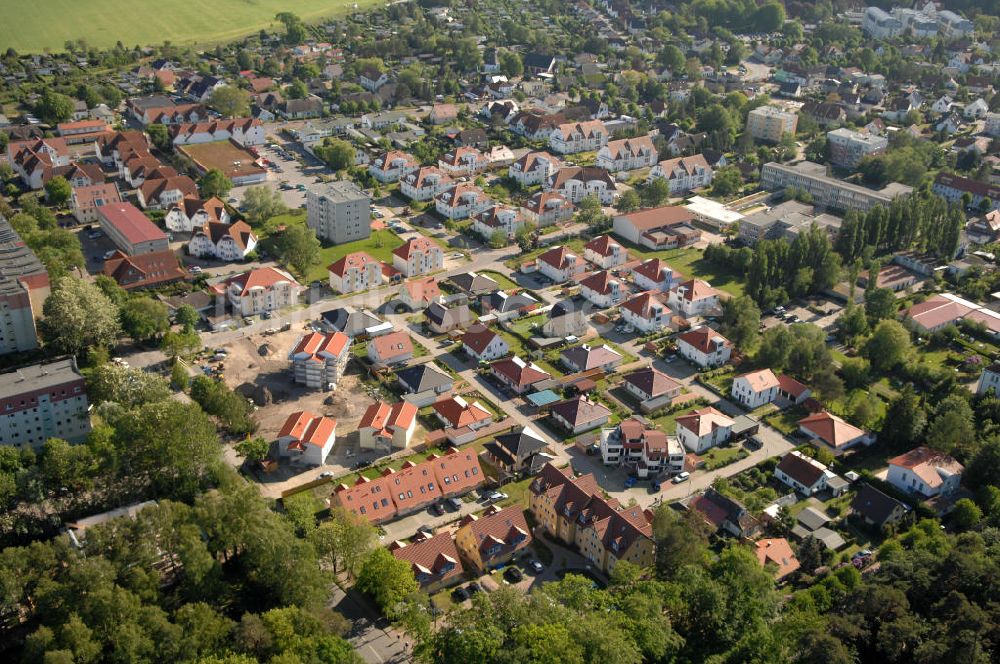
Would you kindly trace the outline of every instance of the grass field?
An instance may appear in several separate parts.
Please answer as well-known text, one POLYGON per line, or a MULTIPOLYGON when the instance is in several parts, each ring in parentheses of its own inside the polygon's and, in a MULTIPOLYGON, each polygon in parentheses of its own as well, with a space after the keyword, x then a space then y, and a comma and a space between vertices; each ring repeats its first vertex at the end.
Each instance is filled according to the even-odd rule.
POLYGON ((275 14, 284 11, 293 12, 307 22, 351 11, 356 3, 360 9, 385 3, 381 0, 238 0, 216 0, 210 4, 191 0, 132 0, 128 3, 117 0, 93 0, 87 4, 68 0, 43 0, 37 3, 21 2, 5 2, 3 19, 0 23, 0 44, 23 53, 40 52, 46 49, 62 51, 66 42, 84 39, 89 46, 112 47, 119 40, 127 47, 138 45, 160 45, 166 40, 178 45, 207 45, 234 39, 276 25, 275 14))

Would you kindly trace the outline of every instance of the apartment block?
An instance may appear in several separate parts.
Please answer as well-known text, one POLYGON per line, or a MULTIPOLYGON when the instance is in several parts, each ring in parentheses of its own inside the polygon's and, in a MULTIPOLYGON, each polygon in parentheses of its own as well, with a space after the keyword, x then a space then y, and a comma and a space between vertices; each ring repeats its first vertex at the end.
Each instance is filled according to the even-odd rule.
POLYGON ((888 138, 859 132, 844 128, 840 128, 827 133, 827 139, 830 146, 831 156, 831 162, 836 165, 847 168, 856 168, 866 156, 886 153, 888 146, 888 138))
POLYGON ((746 129, 754 139, 775 143, 779 142, 784 134, 794 134, 796 130, 798 117, 796 114, 771 106, 761 106, 749 112, 746 129))
POLYGON ((31 350, 38 347, 38 342, 35 318, 41 315, 42 307, 50 291, 49 277, 46 269, 31 249, 25 245, 21 238, 4 217, 0 214, 0 354, 31 350))
POLYGON ((84 378, 78 369, 74 358, 70 357, 49 362, 25 366, 0 374, 0 444, 39 448, 50 438, 61 438, 71 442, 82 442, 91 430, 84 378))
POLYGON ((882 189, 877 191, 828 176, 825 165, 804 161, 789 165, 770 162, 763 167, 761 173, 761 184, 763 188, 773 191, 782 190, 792 187, 804 190, 812 195, 815 205, 842 210, 856 210, 865 212, 877 205, 888 206, 895 197, 912 193, 911 187, 898 183, 891 183, 882 189))
POLYGON ((307 225, 315 231, 318 238, 336 244, 341 244, 367 238, 370 234, 370 211, 371 199, 351 181, 335 181, 324 185, 318 189, 308 189, 306 199, 307 225))

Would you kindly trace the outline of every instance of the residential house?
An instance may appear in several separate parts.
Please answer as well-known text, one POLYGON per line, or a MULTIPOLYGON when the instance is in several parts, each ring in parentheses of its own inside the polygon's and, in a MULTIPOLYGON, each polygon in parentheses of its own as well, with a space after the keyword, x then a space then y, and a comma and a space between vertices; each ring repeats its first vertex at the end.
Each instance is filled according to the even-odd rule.
POLYGON ((711 315, 717 311, 719 306, 719 292, 706 282, 698 279, 693 279, 676 285, 670 292, 668 302, 670 307, 686 318, 711 315))
POLYGON ((824 410, 807 416, 798 421, 799 430, 811 439, 815 444, 824 446, 836 455, 858 445, 870 445, 874 440, 874 435, 850 424, 838 416, 824 410))
POLYGON ((163 250, 134 255, 129 255, 119 250, 103 262, 103 274, 115 280, 124 290, 135 290, 160 286, 186 279, 189 275, 182 267, 173 251, 163 250))
POLYGON ((387 467, 375 480, 361 475, 352 487, 339 484, 330 498, 332 505, 340 506, 373 524, 379 524, 424 509, 443 498, 461 496, 482 485, 485 480, 477 456, 470 451, 453 448, 441 455, 432 454, 419 464, 406 460, 398 471, 387 467))
POLYGON ((534 474, 540 471, 542 467, 552 457, 547 453, 548 445, 538 432, 529 426, 524 426, 520 430, 496 436, 494 440, 485 444, 482 456, 488 463, 508 477, 517 477, 527 474, 534 474))
POLYGON ((427 201, 444 192, 453 186, 454 181, 446 172, 434 166, 426 166, 406 174, 400 180, 400 192, 410 200, 419 201, 427 201))
POLYGON ((552 191, 560 194, 567 200, 576 204, 589 195, 596 196, 603 205, 611 205, 616 197, 616 185, 613 179, 605 169, 593 167, 563 167, 545 181, 544 187, 546 191, 552 191))
POLYGON ((563 167, 561 161, 547 152, 529 152, 508 167, 508 176, 524 188, 544 183, 563 167))
POLYGON ((595 347, 585 344, 565 349, 560 355, 560 361, 570 372, 583 372, 598 369, 606 373, 610 373, 623 362, 623 356, 606 344, 595 347))
POLYGON ((964 118, 968 120, 976 120, 985 117, 989 110, 989 105, 981 98, 977 98, 977 99, 967 104, 966 105, 963 111, 964 118))
POLYGON ((359 442, 362 449, 371 449, 382 448, 390 451, 409 448, 416 425, 417 407, 405 400, 397 402, 391 406, 383 402, 377 402, 368 407, 358 424, 359 442))
POLYGON ((315 466, 323 465, 334 446, 336 435, 336 420, 307 411, 298 411, 289 415, 278 434, 277 442, 280 457, 290 459, 293 464, 305 464, 315 466))
POLYGON ((474 431, 489 425, 493 422, 493 414, 477 401, 470 403, 460 396, 454 396, 436 401, 432 406, 436 417, 444 427, 449 427, 453 429, 469 429, 474 431))
POLYGON ((603 464, 608 465, 620 465, 634 470, 639 478, 657 477, 663 474, 676 475, 684 470, 685 454, 683 448, 676 438, 670 437, 664 432, 649 427, 645 421, 637 417, 632 417, 622 421, 617 427, 603 429, 601 433, 600 448, 603 464))
POLYGON ((477 296, 490 293, 500 289, 499 284, 495 280, 488 276, 473 271, 451 276, 447 281, 457 289, 462 292, 472 296, 477 296))
POLYGON ((634 138, 629 138, 611 141, 597 151, 596 165, 611 172, 618 172, 627 171, 650 167, 656 163, 657 151, 650 136, 646 135, 634 138))
POLYGON ((977 384, 977 388, 976 393, 980 395, 987 393, 991 388, 996 394, 1000 394, 1000 363, 993 363, 982 370, 980 378, 977 384))
POLYGON ((476 215, 473 222, 472 230, 480 235, 485 241, 492 241, 493 236, 499 232, 507 241, 511 241, 528 222, 519 209, 498 204, 476 215))
POLYGON ((210 289, 215 295, 227 301, 237 315, 251 316, 292 306, 297 303, 302 287, 291 275, 284 271, 273 267, 261 267, 224 280, 213 285, 210 289))
POLYGON ((652 291, 669 292, 674 286, 673 270, 664 260, 657 258, 651 258, 632 268, 631 272, 635 285, 643 290, 652 291))
POLYGON ((454 384, 454 379, 448 374, 437 368, 433 362, 424 363, 402 368, 395 371, 397 381, 401 388, 407 392, 402 399, 420 408, 429 406, 439 399, 450 394, 454 384))
POLYGON ((467 304, 456 304, 448 305, 437 302, 431 302, 424 311, 427 326, 434 334, 445 334, 453 330, 467 328, 475 319, 467 304))
POLYGON ((454 541, 450 532, 443 532, 430 536, 419 530, 411 542, 394 541, 388 547, 393 556, 410 564, 414 577, 424 592, 435 593, 462 581, 464 577, 464 570, 454 541))
POLYGON ((557 246, 539 255, 536 260, 536 264, 540 273, 557 283, 568 281, 585 270, 587 264, 585 260, 564 246, 557 246))
POLYGON ((525 291, 507 293, 501 290, 489 294, 480 296, 479 303, 482 313, 492 315, 501 320, 506 320, 524 315, 538 307, 540 302, 525 291))
POLYGON ((978 208, 984 199, 989 198, 992 204, 990 210, 997 209, 1000 204, 1000 186, 995 186, 969 178, 942 172, 936 176, 931 191, 943 197, 951 203, 964 204, 963 197, 967 192, 970 196, 969 207, 978 208))
POLYGON ((365 66, 359 74, 358 82, 361 87, 370 92, 375 92, 385 85, 391 80, 389 74, 380 70, 376 67, 370 66, 365 66))
POLYGON ((215 197, 205 200, 195 197, 187 197, 167 207, 167 212, 164 218, 164 224, 169 231, 176 233, 185 232, 190 233, 203 228, 209 223, 213 222, 226 224, 230 223, 230 217, 223 201, 215 197))
POLYGON ((795 556, 787 539, 783 538, 768 538, 759 540, 754 543, 756 556, 760 564, 767 569, 773 569, 775 580, 779 582, 787 578, 800 568, 800 564, 795 556))
POLYGON ((242 147, 246 147, 263 145, 265 141, 265 130, 260 120, 249 118, 237 118, 228 120, 222 120, 207 122, 174 124, 169 127, 169 134, 172 142, 175 146, 224 141, 231 141, 242 147))
POLYGON ((908 506, 880 491, 871 485, 866 483, 861 486, 850 506, 851 513, 865 524, 884 532, 900 524, 908 517, 910 510, 908 506))
POLYGON ((406 277, 411 277, 429 273, 443 268, 443 252, 441 247, 426 237, 417 237, 408 239, 404 244, 393 251, 393 267, 406 277))
POLYGON ((551 374, 541 368, 533 362, 527 362, 516 356, 497 360, 490 364, 490 373, 510 390, 519 395, 524 394, 535 384, 552 378, 551 374))
POLYGON ((146 178, 137 191, 137 199, 141 207, 145 209, 167 209, 180 203, 186 198, 199 196, 199 191, 197 185, 191 178, 185 175, 152 179, 146 178))
POLYGON ((778 382, 778 401, 782 401, 789 405, 800 405, 810 398, 812 393, 810 388, 798 381, 787 375, 783 374, 777 376, 778 382))
POLYGON ((601 235, 588 242, 584 247, 584 259, 598 266, 604 270, 610 270, 620 266, 627 262, 629 257, 626 249, 619 243, 607 235, 601 235))
POLYGON ((620 302, 627 291, 621 282, 608 271, 603 270, 594 273, 584 279, 580 283, 580 293, 584 298, 597 307, 608 308, 620 302))
POLYGON ((752 410, 772 402, 777 398, 779 387, 779 380, 770 369, 762 369, 737 376, 733 381, 731 389, 731 396, 748 410, 752 410))
POLYGON ((630 325, 644 334, 665 329, 669 327, 671 323, 672 313, 662 295, 653 291, 647 291, 638 294, 623 303, 620 308, 623 320, 626 324, 630 325))
POLYGON ((543 336, 550 338, 564 338, 572 336, 577 337, 584 335, 588 328, 586 313, 583 309, 575 305, 570 301, 559 301, 550 309, 547 320, 543 323, 542 330, 543 336))
POLYGON ((479 362, 496 360, 510 353, 510 347, 500 335, 481 324, 476 324, 469 328, 461 338, 461 342, 467 354, 474 360, 479 362))
POLYGON ((651 513, 638 508, 622 506, 617 500, 604 498, 593 474, 575 477, 570 466, 560 470, 548 462, 529 487, 531 512, 539 527, 549 536, 576 548, 602 573, 610 574, 619 560, 625 560, 642 568, 653 565, 655 548, 652 538, 651 513))
POLYGON ((533 539, 522 508, 516 505, 501 509, 492 504, 480 515, 469 514, 463 517, 455 534, 455 542, 461 554, 473 569, 483 572, 493 568, 502 566, 513 559, 521 551, 529 546, 533 539))
POLYGON ((332 291, 336 293, 344 293, 361 292, 380 285, 387 281, 398 272, 364 252, 351 252, 332 264, 328 266, 329 284, 332 291))
POLYGON ((471 147, 458 147, 438 159, 438 168, 452 177, 473 176, 486 170, 490 164, 488 157, 475 148, 471 147))
POLYGON ((388 151, 374 159, 369 166, 369 173, 377 180, 382 183, 388 183, 397 182, 403 177, 418 170, 420 165, 411 154, 399 151, 388 151))
POLYGON ((951 456, 924 446, 920 446, 889 460, 889 467, 886 481, 901 491, 924 498, 931 498, 941 495, 952 495, 959 487, 964 467, 951 456))
POLYGON ((797 450, 793 450, 782 457, 775 469, 774 474, 775 478, 805 496, 812 496, 826 489, 828 480, 835 476, 825 465, 814 459, 803 454, 797 450))
POLYGON ((434 104, 428 114, 428 122, 433 125, 439 125, 452 123, 456 121, 458 117, 458 106, 454 104, 445 104, 434 104))
POLYGON ((45 183, 55 175, 58 168, 70 166, 70 154, 64 139, 58 138, 45 138, 32 140, 9 142, 7 146, 7 162, 18 176, 26 187, 33 190, 39 190, 43 188, 45 183))
POLYGON ((608 143, 608 131, 602 120, 590 120, 581 122, 560 124, 550 133, 549 144, 551 150, 559 154, 569 154, 587 151, 595 151, 599 150, 608 143))
POLYGON ((412 311, 424 309, 433 303, 439 303, 444 299, 439 286, 435 277, 427 277, 405 281, 400 292, 400 301, 412 311))
POLYGON ((688 507, 698 512, 710 525, 723 532, 742 539, 750 539, 760 531, 760 523, 746 508, 742 503, 728 496, 721 494, 713 488, 708 488, 702 493, 694 497, 689 503, 688 507))
POLYGON ((610 419, 611 411, 600 403, 592 401, 583 395, 579 395, 570 399, 553 404, 550 408, 550 414, 553 420, 567 431, 574 435, 602 426, 610 419))
POLYGON ((259 240, 245 221, 236 221, 231 224, 227 224, 219 222, 209 222, 201 229, 193 234, 188 244, 188 253, 193 256, 216 259, 229 262, 245 260, 255 249, 259 240))
POLYGON ((701 454, 711 448, 727 442, 730 438, 734 421, 713 407, 706 407, 689 412, 676 419, 676 435, 685 448, 697 454, 701 454))
POLYGON ((467 183, 459 183, 435 196, 435 208, 439 214, 450 220, 459 220, 473 217, 491 207, 494 203, 480 188, 473 184, 467 183))
POLYGON ((322 116, 324 108, 324 103, 322 99, 314 95, 310 95, 306 97, 298 99, 285 99, 278 105, 277 109, 280 116, 287 120, 294 120, 316 118, 322 116))
POLYGON ((680 396, 682 388, 680 383, 653 367, 649 366, 629 373, 624 377, 623 384, 626 390, 637 399, 643 412, 649 412, 670 405, 675 398, 680 396))
POLYGON ((332 389, 341 377, 350 357, 350 339, 341 332, 328 333, 312 332, 300 336, 288 357, 292 365, 294 381, 312 389, 332 389))
POLYGON ((555 191, 542 191, 534 194, 527 202, 523 203, 520 209, 525 219, 533 223, 539 228, 552 225, 572 218, 576 208, 566 197, 555 191))
POLYGON ((382 368, 407 363, 414 356, 414 346, 410 335, 405 332, 398 331, 376 337, 368 342, 367 355, 370 362, 377 368, 382 368))
POLYGON ((843 123, 847 120, 847 114, 846 109, 842 105, 834 103, 806 101, 800 110, 800 114, 811 119, 821 127, 830 127, 839 125, 843 123))
POLYGON ((715 367, 727 364, 731 356, 733 344, 719 333, 706 326, 692 329, 680 335, 677 342, 679 354, 683 357, 701 368, 715 367))
POLYGON ((663 179, 667 182, 671 195, 681 195, 693 190, 709 186, 714 176, 714 171, 702 153, 686 157, 677 157, 659 162, 652 167, 646 180, 651 182, 657 179, 663 179))

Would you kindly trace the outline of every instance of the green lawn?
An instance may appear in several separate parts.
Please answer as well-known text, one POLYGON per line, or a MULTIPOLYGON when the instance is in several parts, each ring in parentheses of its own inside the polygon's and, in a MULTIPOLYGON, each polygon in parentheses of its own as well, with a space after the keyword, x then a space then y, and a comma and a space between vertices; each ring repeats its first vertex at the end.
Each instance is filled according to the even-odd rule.
POLYGON ((685 278, 697 278, 707 281, 714 287, 735 296, 744 294, 745 287, 743 275, 726 267, 711 262, 703 259, 703 250, 691 247, 658 251, 653 251, 622 241, 634 254, 638 254, 643 258, 658 257, 665 261, 685 278))
POLYGON ((725 448, 713 448, 701 456, 705 461, 705 470, 713 470, 733 463, 749 454, 746 449, 740 446, 734 446, 725 448))
POLYGON ((478 273, 482 275, 490 278, 497 282, 501 289, 505 290, 509 290, 518 288, 517 284, 505 275, 501 273, 491 270, 483 270, 478 273))
POLYGON ((230 40, 265 29, 272 29, 278 25, 274 18, 277 13, 285 11, 293 12, 305 21, 316 21, 324 17, 351 12, 356 3, 360 8, 384 3, 371 0, 219 0, 209 3, 175 0, 160 2, 141 0, 122 2, 118 0, 95 0, 89 3, 78 3, 71 0, 46 0, 40 3, 10 2, 4 3, 4 20, 0 22, 0 43, 21 53, 39 53, 45 50, 62 51, 66 41, 84 39, 88 45, 103 48, 112 47, 119 39, 128 49, 135 45, 158 45, 168 40, 175 45, 200 45, 230 40))
MULTIPOLYGON (((308 283, 314 280, 326 281, 328 277, 327 267, 347 254, 362 251, 367 253, 379 260, 391 264, 393 250, 402 245, 403 241, 390 230, 385 229, 374 232, 369 238, 349 243, 324 247, 320 250, 320 258, 318 262, 304 277, 304 283, 308 283)), ((306 223, 306 216, 304 212, 294 211, 287 214, 270 219, 261 230, 261 235, 264 239, 282 225, 286 226, 306 223)))

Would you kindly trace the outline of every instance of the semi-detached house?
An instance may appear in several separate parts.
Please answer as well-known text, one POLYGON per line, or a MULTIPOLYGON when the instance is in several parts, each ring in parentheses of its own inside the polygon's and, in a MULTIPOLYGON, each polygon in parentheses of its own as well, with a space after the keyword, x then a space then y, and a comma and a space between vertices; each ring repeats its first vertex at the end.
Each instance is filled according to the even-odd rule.
POLYGON ((722 335, 706 326, 693 329, 681 334, 678 338, 678 351, 682 357, 702 368, 721 366, 730 360, 732 349, 732 343, 722 335))

